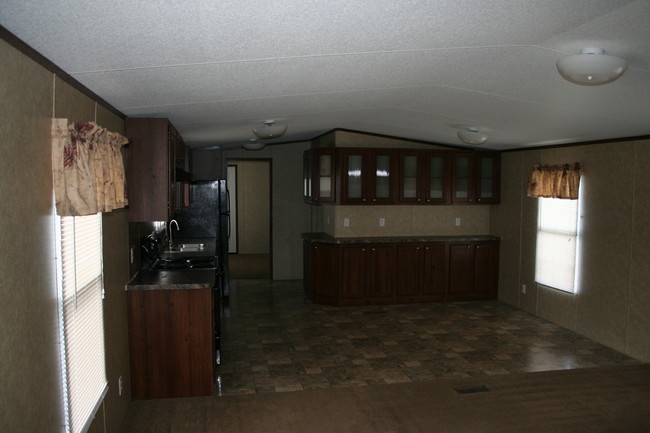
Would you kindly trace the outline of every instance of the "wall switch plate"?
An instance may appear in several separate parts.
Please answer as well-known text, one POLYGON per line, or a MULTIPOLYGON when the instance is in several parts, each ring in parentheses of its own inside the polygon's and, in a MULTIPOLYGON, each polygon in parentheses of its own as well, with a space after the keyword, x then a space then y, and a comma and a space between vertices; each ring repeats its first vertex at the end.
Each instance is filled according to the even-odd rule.
POLYGON ((349 218, 344 218, 343 222, 344 227, 348 227, 350 226, 350 222, 349 218))
POLYGON ((123 392, 123 380, 122 376, 119 376, 118 381, 118 395, 121 396, 122 396, 123 392))
POLYGON ((383 218, 379 218, 379 225, 380 227, 384 227, 385 225, 385 218, 381 217, 383 218))
POLYGON ((460 217, 456 217, 455 220, 455 224, 456 226, 460 226, 461 224, 461 219, 460 217))
POLYGON ((521 287, 522 294, 526 294, 527 287, 526 284, 522 284, 521 287))
POLYGON ((133 246, 131 246, 130 251, 130 264, 133 264, 134 262, 135 251, 135 247, 133 246))

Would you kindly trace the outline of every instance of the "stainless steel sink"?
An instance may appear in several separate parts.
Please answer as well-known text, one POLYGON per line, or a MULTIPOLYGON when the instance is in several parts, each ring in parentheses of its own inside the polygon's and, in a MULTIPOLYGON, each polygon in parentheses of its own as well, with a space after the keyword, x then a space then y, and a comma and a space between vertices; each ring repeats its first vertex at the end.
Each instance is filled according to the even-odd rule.
POLYGON ((172 246, 169 250, 172 252, 198 252, 203 251, 207 248, 207 244, 203 243, 184 243, 178 244, 172 246))

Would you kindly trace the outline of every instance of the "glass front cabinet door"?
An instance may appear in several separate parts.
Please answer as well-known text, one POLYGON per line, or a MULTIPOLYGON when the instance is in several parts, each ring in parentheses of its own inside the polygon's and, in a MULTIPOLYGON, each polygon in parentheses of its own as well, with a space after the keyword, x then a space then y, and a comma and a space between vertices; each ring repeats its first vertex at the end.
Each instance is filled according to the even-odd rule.
POLYGON ((319 149, 314 153, 314 162, 315 166, 314 170, 315 174, 314 187, 315 187, 314 196, 314 201, 319 202, 331 202, 335 201, 335 151, 331 148, 319 149))
POLYGON ((395 198, 395 186, 396 160, 394 151, 378 149, 342 149, 340 154, 341 168, 341 187, 342 195, 341 202, 345 204, 388 204, 393 202, 395 198))
POLYGON ((499 203, 500 198, 499 194, 500 188, 500 154, 493 152, 489 152, 478 151, 474 152, 458 152, 453 154, 452 163, 452 203, 483 204, 494 204, 499 203))

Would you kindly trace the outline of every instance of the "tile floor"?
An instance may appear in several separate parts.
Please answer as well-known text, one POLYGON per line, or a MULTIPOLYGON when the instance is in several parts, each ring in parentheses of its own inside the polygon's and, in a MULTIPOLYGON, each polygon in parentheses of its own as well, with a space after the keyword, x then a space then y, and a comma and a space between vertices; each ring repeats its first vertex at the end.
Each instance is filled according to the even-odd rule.
POLYGON ((639 363, 633 359, 579 335, 497 301, 395 305, 391 306, 337 307, 314 305, 304 298, 302 281, 273 281, 261 279, 233 280, 230 299, 222 307, 222 365, 217 368, 216 395, 224 395, 294 391, 310 389, 427 381, 442 378, 475 376, 639 363))

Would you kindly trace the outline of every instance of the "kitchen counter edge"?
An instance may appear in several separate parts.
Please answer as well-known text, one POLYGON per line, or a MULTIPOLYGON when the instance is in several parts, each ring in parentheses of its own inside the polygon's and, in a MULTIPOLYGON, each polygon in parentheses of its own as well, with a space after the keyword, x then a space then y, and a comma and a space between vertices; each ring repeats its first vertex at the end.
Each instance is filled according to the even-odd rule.
POLYGON ((489 235, 448 235, 426 236, 389 236, 367 237, 334 237, 325 233, 303 233, 302 238, 308 241, 314 242, 338 244, 369 243, 398 243, 455 242, 497 241, 501 240, 499 236, 489 235))

